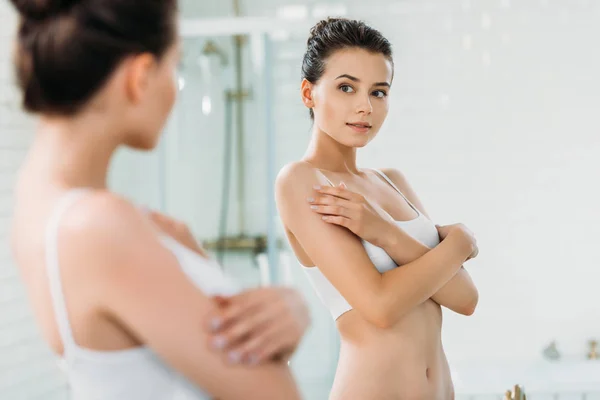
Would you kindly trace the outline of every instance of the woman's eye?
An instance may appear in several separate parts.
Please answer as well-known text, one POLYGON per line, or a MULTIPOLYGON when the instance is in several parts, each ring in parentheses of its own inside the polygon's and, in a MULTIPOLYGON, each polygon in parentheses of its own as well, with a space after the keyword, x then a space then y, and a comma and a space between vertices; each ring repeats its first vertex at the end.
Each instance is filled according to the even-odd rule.
POLYGON ((341 87, 340 85, 340 90, 341 90, 346 93, 352 93, 354 91, 352 87, 348 85, 342 85, 341 87))
POLYGON ((384 91, 378 90, 372 93, 374 94, 374 95, 379 98, 382 98, 387 96, 387 93, 384 91))

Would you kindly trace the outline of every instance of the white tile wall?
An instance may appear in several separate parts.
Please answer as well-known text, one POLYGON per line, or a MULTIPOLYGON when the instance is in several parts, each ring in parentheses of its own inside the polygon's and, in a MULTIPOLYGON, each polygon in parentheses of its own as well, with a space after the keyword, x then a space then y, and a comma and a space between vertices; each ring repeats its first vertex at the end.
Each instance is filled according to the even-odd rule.
POLYGON ((55 359, 41 339, 37 325, 33 321, 32 314, 16 269, 9 252, 9 229, 12 206, 12 189, 18 167, 32 138, 32 120, 20 111, 19 94, 15 87, 12 73, 11 54, 12 41, 17 21, 9 2, 0 2, 0 400, 23 400, 36 399, 61 400, 66 399, 66 385, 62 375, 58 370, 55 359))

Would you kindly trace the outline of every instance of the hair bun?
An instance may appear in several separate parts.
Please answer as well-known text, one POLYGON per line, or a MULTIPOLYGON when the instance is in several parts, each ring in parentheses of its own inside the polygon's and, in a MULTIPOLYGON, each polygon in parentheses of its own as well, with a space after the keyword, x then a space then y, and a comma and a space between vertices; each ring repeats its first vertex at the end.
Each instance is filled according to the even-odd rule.
POLYGON ((82 0, 11 0, 14 6, 23 17, 31 19, 40 20, 48 18, 65 12, 72 8, 74 4, 82 0))

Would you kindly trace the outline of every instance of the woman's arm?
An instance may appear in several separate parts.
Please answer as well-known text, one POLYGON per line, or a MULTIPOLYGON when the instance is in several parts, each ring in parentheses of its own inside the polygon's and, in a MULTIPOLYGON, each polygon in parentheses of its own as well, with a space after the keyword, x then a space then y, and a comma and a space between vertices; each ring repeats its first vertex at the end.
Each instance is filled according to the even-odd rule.
POLYGON ((382 274, 378 272, 367 255, 358 237, 343 227, 329 224, 322 220, 320 216, 312 212, 306 200, 313 192, 313 186, 320 184, 318 175, 315 169, 304 163, 294 163, 285 167, 278 176, 276 186, 277 206, 286 228, 293 234, 309 257, 351 305, 367 320, 380 327, 390 327, 407 313, 433 295, 453 277, 473 250, 473 244, 462 230, 457 230, 452 233, 438 246, 416 260, 405 265, 382 274))
POLYGON ((78 222, 64 227, 60 242, 69 244, 66 262, 71 265, 86 266, 86 283, 99 309, 140 341, 152 349, 167 363, 211 395, 222 400, 253 399, 301 399, 294 380, 286 364, 273 362, 251 367, 230 362, 220 352, 212 350, 206 327, 206 318, 216 305, 188 279, 179 266, 177 260, 171 252, 162 245, 149 220, 129 203, 112 195, 102 194, 83 201, 73 211, 81 210, 72 220, 78 222))
MULTIPOLYGON (((473 315, 478 302, 478 291, 470 276, 464 267, 461 267, 455 276, 431 297, 435 302, 456 312, 465 315, 473 315)), ((408 235, 395 225, 394 234, 390 236, 388 243, 383 248, 398 265, 402 265, 415 260, 422 256, 431 250, 431 249, 408 235)), ((414 206, 418 208, 423 214, 429 218, 420 200, 406 179, 399 171, 392 169, 382 170, 394 183, 398 187, 414 206)))
MULTIPOLYGON (((460 314, 465 315, 473 315, 478 301, 478 291, 466 269, 462 266, 453 278, 431 297, 436 303, 460 314)), ((431 250, 431 249, 408 235, 397 226, 393 226, 394 234, 390 236, 389 241, 382 247, 388 254, 399 266, 415 260, 422 256, 431 250)))
MULTIPOLYGON (((219 343, 220 351, 238 355, 242 361, 256 364, 291 357, 302 339, 310 323, 310 316, 303 296, 295 289, 284 287, 262 287, 254 289, 250 289, 232 296, 215 296, 211 298, 217 306, 206 325, 211 335, 210 342, 219 343)), ((160 230, 203 257, 208 257, 206 252, 197 241, 187 225, 167 215, 151 210, 145 210, 147 214, 160 230)))

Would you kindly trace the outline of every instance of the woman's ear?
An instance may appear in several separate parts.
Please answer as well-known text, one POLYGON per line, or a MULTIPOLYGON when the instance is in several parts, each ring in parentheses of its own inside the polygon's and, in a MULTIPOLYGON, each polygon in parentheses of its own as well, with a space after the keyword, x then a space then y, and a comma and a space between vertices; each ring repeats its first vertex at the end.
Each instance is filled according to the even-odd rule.
POLYGON ((149 54, 142 54, 132 58, 127 66, 127 69, 125 77, 125 82, 126 92, 129 100, 135 104, 141 102, 148 88, 151 74, 155 65, 155 60, 153 56, 149 54))
POLYGON ((314 108, 313 91, 314 85, 306 79, 303 79, 302 83, 301 84, 301 97, 304 104, 307 108, 314 108))

